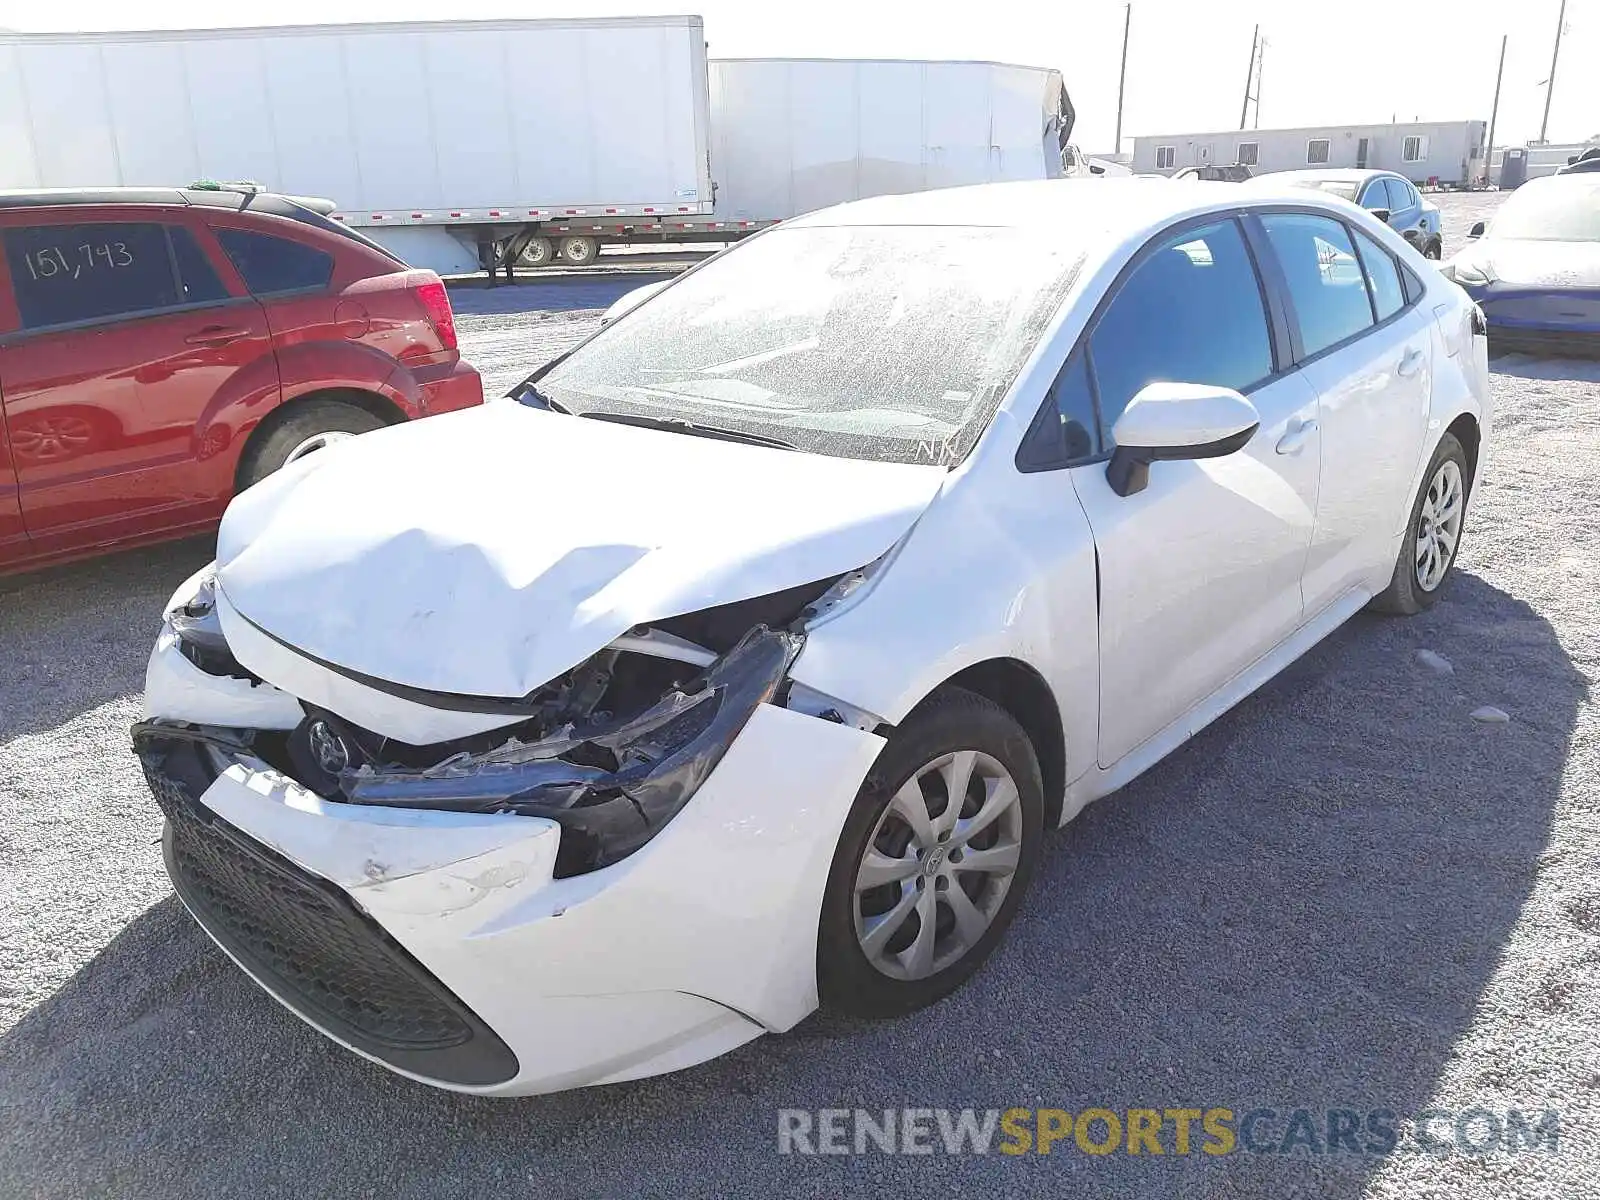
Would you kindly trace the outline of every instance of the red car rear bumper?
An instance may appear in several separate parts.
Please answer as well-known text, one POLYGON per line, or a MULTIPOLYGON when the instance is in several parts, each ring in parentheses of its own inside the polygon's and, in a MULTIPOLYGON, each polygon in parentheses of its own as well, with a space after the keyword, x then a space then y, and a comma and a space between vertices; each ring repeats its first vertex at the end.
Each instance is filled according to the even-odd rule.
POLYGON ((478 371, 462 359, 452 364, 446 364, 414 371, 422 394, 421 415, 432 415, 481 405, 484 400, 482 382, 478 371))

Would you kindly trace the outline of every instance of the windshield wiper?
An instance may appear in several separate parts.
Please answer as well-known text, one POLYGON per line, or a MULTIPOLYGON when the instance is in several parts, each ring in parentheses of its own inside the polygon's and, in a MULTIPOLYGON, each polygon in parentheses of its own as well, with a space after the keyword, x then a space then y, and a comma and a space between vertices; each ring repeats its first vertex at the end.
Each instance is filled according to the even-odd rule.
POLYGON ((583 417, 640 427, 787 450, 797 450, 794 444, 777 438, 693 422, 683 418, 671 417, 656 417, 589 410, 577 415, 583 417))
POLYGON ((564 415, 572 415, 571 410, 542 392, 532 382, 524 382, 510 393, 511 398, 527 406, 542 409, 564 415))

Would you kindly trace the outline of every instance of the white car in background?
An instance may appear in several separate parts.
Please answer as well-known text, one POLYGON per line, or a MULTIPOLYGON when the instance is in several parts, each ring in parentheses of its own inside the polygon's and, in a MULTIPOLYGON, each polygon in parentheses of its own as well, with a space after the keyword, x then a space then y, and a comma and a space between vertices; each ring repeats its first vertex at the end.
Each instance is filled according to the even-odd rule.
POLYGON ((134 742, 166 817, 165 852, 175 888, 201 925, 265 989, 318 1029, 368 1058, 425 1083, 485 1095, 543 1092, 679 1069, 796 1023, 817 1007, 884 1017, 936 1002, 976 972, 1014 918, 1050 829, 1147 769, 1367 605, 1407 614, 1431 605, 1449 579, 1491 415, 1485 348, 1474 305, 1402 239, 1355 206, 1313 191, 1207 184, 1171 189, 1133 180, 1001 185, 868 200, 798 218, 700 265, 528 380, 511 402, 368 435, 293 464, 234 500, 212 565, 180 588, 167 609, 134 742))

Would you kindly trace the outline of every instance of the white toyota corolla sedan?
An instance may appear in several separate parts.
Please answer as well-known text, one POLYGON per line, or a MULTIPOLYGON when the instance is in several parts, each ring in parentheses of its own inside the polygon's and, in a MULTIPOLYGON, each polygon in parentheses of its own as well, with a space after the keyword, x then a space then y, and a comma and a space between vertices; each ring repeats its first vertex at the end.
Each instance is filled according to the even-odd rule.
POLYGON ((1144 771, 1365 606, 1412 614, 1447 587, 1490 423, 1482 314, 1398 235, 1336 196, 1205 184, 1174 190, 1131 179, 1002 185, 866 200, 789 221, 686 273, 492 405, 367 435, 302 459, 236 498, 221 525, 215 564, 181 586, 166 611, 133 741, 166 819, 165 856, 177 892, 202 926, 265 990, 332 1039, 411 1078, 460 1091, 510 1095, 622 1080, 685 1067, 797 1022, 817 1007, 885 1017, 935 1002, 974 975, 1022 904, 1047 831, 1144 771))

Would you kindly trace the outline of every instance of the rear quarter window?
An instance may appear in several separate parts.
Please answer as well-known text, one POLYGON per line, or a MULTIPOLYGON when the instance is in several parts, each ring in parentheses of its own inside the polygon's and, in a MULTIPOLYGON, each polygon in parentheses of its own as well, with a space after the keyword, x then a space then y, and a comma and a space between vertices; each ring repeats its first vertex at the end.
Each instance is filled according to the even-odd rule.
POLYGON ((219 242, 253 295, 262 296, 327 288, 332 276, 334 261, 331 254, 288 238, 239 229, 217 228, 215 232, 219 242))

